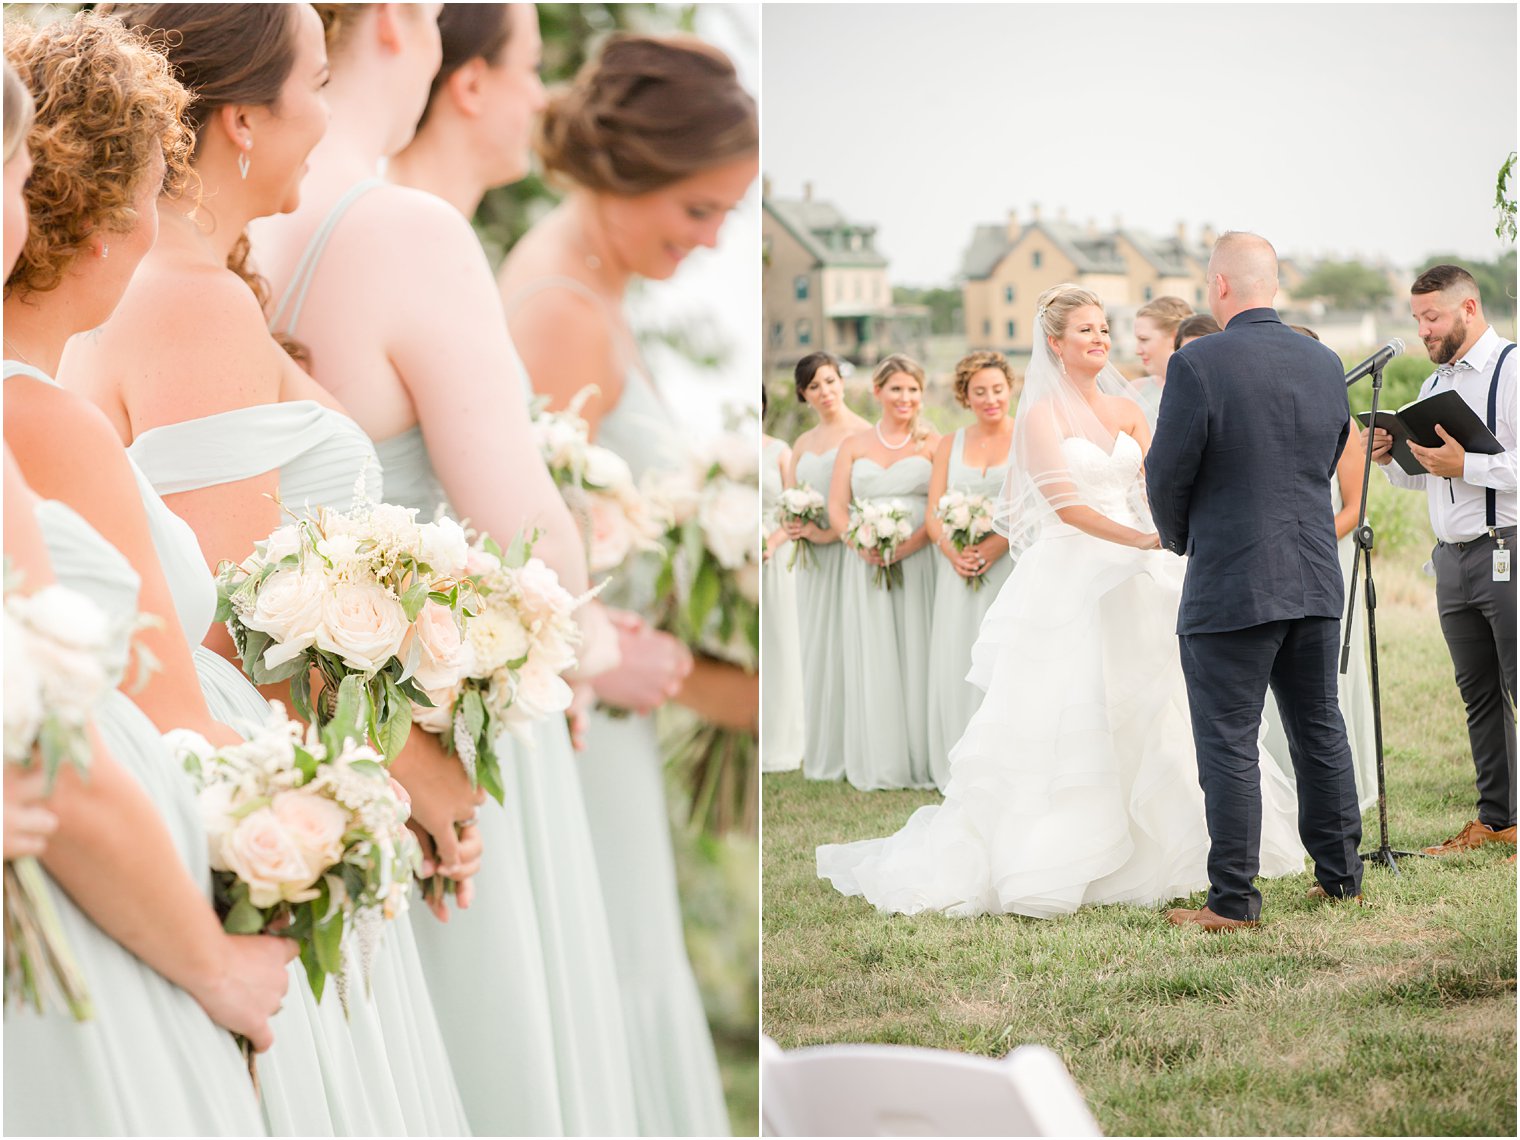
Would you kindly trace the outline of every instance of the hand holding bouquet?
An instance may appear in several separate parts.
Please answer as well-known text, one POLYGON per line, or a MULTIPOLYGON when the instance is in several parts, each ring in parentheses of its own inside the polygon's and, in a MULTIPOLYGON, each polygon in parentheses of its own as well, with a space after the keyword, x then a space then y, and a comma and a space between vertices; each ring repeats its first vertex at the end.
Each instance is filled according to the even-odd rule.
MULTIPOLYGON (((779 510, 782 521, 827 526, 827 505, 824 495, 803 482, 796 487, 784 489, 778 501, 779 510)), ((799 538, 794 540, 794 548, 787 564, 788 571, 792 569, 799 560, 805 569, 812 562, 812 543, 806 539, 799 538)))
MULTIPOLYGON (((93 706, 117 685, 126 665, 129 630, 115 628, 91 599, 62 585, 51 585, 29 595, 8 588, 4 600, 4 761, 28 768, 40 762, 48 789, 65 763, 85 773, 91 757, 88 723, 93 706)), ((75 1020, 87 1020, 93 1011, 85 981, 68 945, 39 862, 29 855, 4 864, 5 991, 44 1012, 46 990, 57 990, 75 1020)))
POLYGON ((391 505, 360 503, 348 512, 317 510, 275 530, 243 564, 224 563, 218 576, 218 619, 228 623, 245 671, 258 685, 290 679, 294 704, 304 717, 322 722, 331 719, 341 684, 349 675, 359 678, 367 696, 368 736, 389 761, 400 751, 411 728, 413 704, 428 704, 427 691, 449 688, 464 676, 468 660, 463 627, 472 599, 467 576, 468 547, 462 527, 448 518, 418 524, 415 511, 391 505), (313 718, 311 670, 319 672, 323 686, 313 718))
MULTIPOLYGON (((993 503, 985 496, 948 488, 940 498, 936 513, 956 551, 961 552, 985 538, 993 529, 993 503)), ((967 586, 974 591, 985 585, 984 570, 965 579, 967 586)))
POLYGON ((875 566, 873 584, 889 591, 903 582, 901 566, 894 561, 898 547, 912 535, 914 528, 907 507, 895 500, 855 499, 850 506, 850 525, 845 537, 850 544, 863 551, 873 551, 881 558, 883 565, 875 566))

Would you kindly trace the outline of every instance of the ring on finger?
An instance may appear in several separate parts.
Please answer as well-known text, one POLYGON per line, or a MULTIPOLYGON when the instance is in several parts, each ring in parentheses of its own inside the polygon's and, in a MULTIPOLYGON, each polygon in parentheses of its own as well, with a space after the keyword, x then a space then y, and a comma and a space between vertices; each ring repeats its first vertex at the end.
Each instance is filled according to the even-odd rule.
POLYGON ((467 829, 477 827, 479 820, 479 815, 477 813, 467 819, 456 822, 456 830, 461 832, 467 829))

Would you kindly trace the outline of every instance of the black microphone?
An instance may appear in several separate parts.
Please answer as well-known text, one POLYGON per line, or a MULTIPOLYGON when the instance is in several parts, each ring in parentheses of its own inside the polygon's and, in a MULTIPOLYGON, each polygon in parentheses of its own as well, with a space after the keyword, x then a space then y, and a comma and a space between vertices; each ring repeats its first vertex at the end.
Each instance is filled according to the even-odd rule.
POLYGON ((1403 352, 1405 347, 1404 342, 1398 338, 1392 338, 1390 342, 1364 361, 1358 364, 1345 374, 1345 381, 1348 388, 1366 376, 1382 368, 1392 359, 1403 352))

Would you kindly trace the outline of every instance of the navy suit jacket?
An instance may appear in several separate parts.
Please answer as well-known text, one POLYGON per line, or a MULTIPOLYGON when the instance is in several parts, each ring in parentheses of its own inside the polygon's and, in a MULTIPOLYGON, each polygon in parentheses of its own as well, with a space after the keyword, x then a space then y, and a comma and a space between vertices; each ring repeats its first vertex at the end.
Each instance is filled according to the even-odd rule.
POLYGON ((1272 308, 1256 308, 1239 313, 1223 332, 1194 340, 1171 357, 1145 475, 1150 508, 1164 547, 1189 558, 1177 624, 1178 634, 1233 631, 1284 619, 1339 616, 1343 606, 1343 587, 1331 503, 1331 480, 1349 433, 1349 407, 1341 361, 1329 348, 1286 327, 1272 308))

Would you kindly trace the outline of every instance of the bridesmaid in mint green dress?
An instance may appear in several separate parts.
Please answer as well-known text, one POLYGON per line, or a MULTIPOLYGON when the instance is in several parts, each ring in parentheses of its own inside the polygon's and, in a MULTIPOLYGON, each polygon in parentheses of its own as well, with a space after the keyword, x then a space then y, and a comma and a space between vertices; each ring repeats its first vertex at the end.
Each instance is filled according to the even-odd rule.
POLYGON ((937 514, 940 497, 948 488, 980 496, 995 505, 1003 489, 1012 444, 1012 418, 1009 414, 1013 373, 1001 353, 982 351, 965 356, 955 367, 954 393, 958 402, 974 412, 977 421, 941 441, 935 456, 928 501, 927 531, 943 561, 939 565, 931 623, 933 634, 929 664, 929 755, 935 784, 943 791, 949 777, 949 755, 981 701, 982 692, 965 679, 982 619, 1013 569, 1006 539, 994 531, 963 551, 957 552, 937 514), (972 589, 968 583, 980 579, 980 588, 972 589))
MULTIPOLYGON (((89 990, 93 1011, 90 1021, 76 1022, 55 1002, 42 1016, 25 1006, 6 1006, 4 1131, 9 1135, 248 1135, 264 1131, 247 1071, 231 1034, 213 1022, 191 994, 173 984, 110 937, 49 879, 60 922, 89 990)), ((158 728, 118 689, 104 695, 93 717, 102 744, 114 761, 130 772, 159 813, 178 855, 211 906, 206 844, 193 789, 164 747, 158 728)), ((126 633, 136 615, 139 578, 122 556, 71 508, 54 500, 35 504, 36 521, 57 581, 91 598, 126 633)), ((35 370, 6 361, 6 376, 35 370)))
MULTIPOLYGON (((311 157, 310 194, 297 213, 268 221, 254 241, 277 289, 272 326, 311 347, 316 379, 338 397, 375 442, 385 473, 385 498, 432 518, 439 509, 507 543, 521 528, 542 527, 537 551, 574 593, 587 587, 579 534, 532 442, 526 383, 511 344, 483 251, 466 219, 489 185, 525 176, 532 107, 543 98, 537 72, 537 27, 532 6, 449 5, 438 18, 443 67, 422 79, 418 101, 408 109, 415 76, 397 76, 397 91, 378 101, 351 78, 390 61, 362 22, 332 56, 331 132, 311 157), (475 74, 484 61, 489 112, 459 106, 457 72, 475 74), (375 124, 390 118, 392 139, 417 135, 402 152, 385 156, 375 124), (382 231, 429 235, 401 248, 369 240, 377 225, 382 231), (371 177, 385 157, 388 182, 371 177), (373 318, 380 307, 394 314, 382 323, 373 318)), ((506 803, 482 803, 476 824, 485 848, 471 906, 451 912, 446 926, 415 910, 414 929, 470 1124, 481 1134, 630 1134, 636 1129, 630 1053, 623 1029, 614 953, 581 785, 582 773, 563 716, 535 725, 530 744, 500 740, 506 803)), ((594 668, 599 604, 582 610, 585 664, 594 668)), ((616 635, 602 617, 604 657, 616 635)))
POLYGON ((767 537, 767 556, 762 570, 761 641, 762 683, 761 771, 792 771, 801 765, 804 724, 801 669, 796 600, 796 569, 787 567, 793 549, 778 527, 778 501, 784 486, 783 468, 790 468, 790 452, 784 441, 762 435, 761 467, 760 471, 762 528, 767 537))
POLYGON ((893 501, 906 509, 914 530, 898 547, 893 560, 902 580, 890 589, 874 584, 880 556, 847 548, 841 595, 841 618, 846 651, 843 656, 844 769, 847 781, 861 790, 932 787, 927 705, 930 622, 937 569, 924 524, 936 434, 919 423, 924 381, 923 368, 907 357, 896 353, 880 362, 873 375, 873 389, 882 409, 881 419, 869 430, 849 437, 839 448, 829 500, 831 523, 842 532, 849 529, 849 503, 859 500, 893 501))
MULTIPOLYGON (((844 656, 847 648, 841 608, 844 574, 856 557, 840 542, 841 532, 824 522, 820 524, 789 523, 786 533, 795 542, 810 542, 810 560, 796 568, 804 717, 803 772, 808 779, 838 780, 844 777, 844 656)), ((794 372, 797 396, 818 414, 819 424, 800 435, 793 443, 790 486, 808 486, 828 499, 838 447, 849 436, 868 429, 870 424, 847 406, 838 360, 826 353, 813 353, 799 361, 794 372)))

